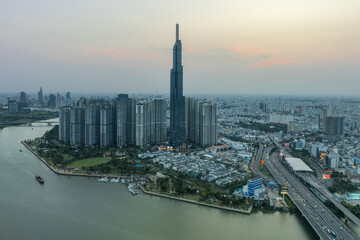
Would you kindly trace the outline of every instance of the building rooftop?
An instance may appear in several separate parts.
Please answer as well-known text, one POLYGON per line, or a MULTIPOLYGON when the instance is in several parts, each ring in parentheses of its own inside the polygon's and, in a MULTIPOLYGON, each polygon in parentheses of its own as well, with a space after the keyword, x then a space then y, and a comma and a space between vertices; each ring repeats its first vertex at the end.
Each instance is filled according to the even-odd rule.
POLYGON ((309 167, 299 158, 285 158, 285 159, 294 170, 295 171, 302 171, 313 172, 310 167, 309 167))

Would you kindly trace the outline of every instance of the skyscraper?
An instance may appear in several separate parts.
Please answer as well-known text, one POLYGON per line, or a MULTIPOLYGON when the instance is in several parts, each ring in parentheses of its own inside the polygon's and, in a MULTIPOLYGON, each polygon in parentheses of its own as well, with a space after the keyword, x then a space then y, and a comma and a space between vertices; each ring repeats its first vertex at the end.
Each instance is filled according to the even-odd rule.
POLYGON ((71 108, 69 107, 61 107, 59 113, 59 140, 68 143, 70 142, 70 122, 71 108))
POLYGON ((20 95, 18 103, 19 109, 19 110, 24 107, 27 107, 28 105, 27 94, 24 92, 20 92, 20 95))
POLYGON ((128 98, 127 100, 126 113, 126 143, 130 143, 135 144, 136 142, 136 99, 132 98, 128 98))
POLYGON ((100 104, 95 101, 91 101, 85 108, 85 144, 86 146, 90 146, 95 145, 100 143, 100 104))
POLYGON ((48 107, 53 108, 57 107, 56 106, 56 95, 54 94, 50 94, 49 96, 48 107))
POLYGON ((115 139, 117 146, 121 147, 128 143, 135 143, 135 133, 136 127, 135 116, 135 112, 136 100, 128 97, 128 94, 118 94, 118 96, 116 99, 116 132, 115 139))
POLYGON ((144 147, 145 145, 150 143, 150 124, 151 126, 150 117, 151 116, 150 109, 150 103, 147 99, 142 101, 138 101, 136 105, 136 145, 144 147))
POLYGON ((173 68, 171 69, 170 96, 170 140, 171 144, 177 146, 182 144, 186 142, 185 121, 185 98, 183 95, 183 68, 181 60, 182 60, 182 45, 179 39, 179 24, 176 24, 176 41, 173 48, 173 68))
POLYGON ((331 107, 324 107, 322 110, 322 131, 325 132, 326 130, 326 118, 328 117, 332 117, 334 113, 333 108, 331 107))
POLYGON ((77 106, 71 109, 70 116, 70 144, 75 144, 84 143, 85 139, 85 107, 81 107, 77 106))
POLYGON ((127 132, 127 105, 128 95, 126 94, 119 94, 116 100, 116 137, 115 137, 118 148, 124 146, 127 142, 126 136, 127 132))
POLYGON ((57 93, 56 98, 56 105, 58 108, 62 106, 62 97, 60 93, 57 93))
POLYGON ((38 93, 38 104, 41 105, 43 104, 43 94, 42 87, 41 87, 38 93))
POLYGON ((187 120, 188 128, 188 141, 205 146, 213 145, 217 143, 217 124, 218 120, 217 105, 209 101, 201 100, 193 98, 187 98, 188 108, 188 122, 187 120))
POLYGON ((103 146, 108 146, 114 144, 114 108, 111 104, 107 103, 109 104, 103 104, 100 109, 100 145, 103 146))
POLYGON ((325 122, 326 122, 325 127, 325 131, 327 135, 337 136, 339 137, 344 134, 344 117, 326 117, 325 122))
POLYGON ((199 129, 200 127, 199 133, 200 137, 199 140, 199 144, 203 146, 212 145, 217 144, 217 105, 213 103, 209 102, 202 102, 200 105, 199 112, 200 116, 199 117, 199 129))
POLYGON ((152 144, 156 144, 166 140, 166 112, 167 104, 165 100, 163 99, 152 99, 150 102, 150 141, 152 144))

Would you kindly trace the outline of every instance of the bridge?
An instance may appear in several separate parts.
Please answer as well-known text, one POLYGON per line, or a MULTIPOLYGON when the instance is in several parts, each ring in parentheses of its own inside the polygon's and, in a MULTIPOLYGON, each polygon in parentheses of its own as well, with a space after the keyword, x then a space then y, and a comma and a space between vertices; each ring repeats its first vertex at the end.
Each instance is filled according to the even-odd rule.
POLYGON ((46 125, 51 126, 53 124, 59 124, 59 122, 57 121, 39 121, 35 122, 18 122, 14 123, 18 125, 19 124, 20 124, 28 126, 32 126, 33 123, 39 124, 37 123, 44 124, 48 124, 46 125))

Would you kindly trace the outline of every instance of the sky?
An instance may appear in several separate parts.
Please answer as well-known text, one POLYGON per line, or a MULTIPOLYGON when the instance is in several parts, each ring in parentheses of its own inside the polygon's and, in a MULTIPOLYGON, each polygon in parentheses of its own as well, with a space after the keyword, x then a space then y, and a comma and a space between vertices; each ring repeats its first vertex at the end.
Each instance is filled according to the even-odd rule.
POLYGON ((112 93, 169 93, 170 85, 170 70, 172 66, 172 50, 175 40, 175 24, 180 23, 180 37, 183 48, 184 94, 220 94, 323 95, 360 96, 360 0, 354 0, 270 0, 223 0, 184 0, 180 1, 168 0, 135 0, 131 1, 121 0, 0 0, 0 92, 37 92, 42 85, 44 93, 55 92, 112 93))

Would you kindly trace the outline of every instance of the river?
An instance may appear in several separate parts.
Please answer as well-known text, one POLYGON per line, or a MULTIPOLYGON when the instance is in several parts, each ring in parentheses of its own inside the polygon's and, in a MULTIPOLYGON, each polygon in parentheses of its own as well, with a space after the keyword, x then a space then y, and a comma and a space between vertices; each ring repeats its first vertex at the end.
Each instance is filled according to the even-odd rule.
POLYGON ((224 239, 290 239, 295 240, 316 239, 317 237, 311 228, 301 216, 295 214, 281 213, 266 214, 258 213, 248 215, 195 205, 158 197, 141 194, 134 196, 130 194, 122 183, 99 183, 93 178, 61 176, 54 174, 20 143, 21 140, 39 137, 52 127, 35 125, 31 127, 10 127, 0 130, 0 239, 28 240, 99 239, 123 239, 127 240, 138 239, 156 240, 161 239, 192 239, 201 240, 224 239), (34 175, 41 175, 45 180, 45 184, 41 185, 35 180, 34 175))

